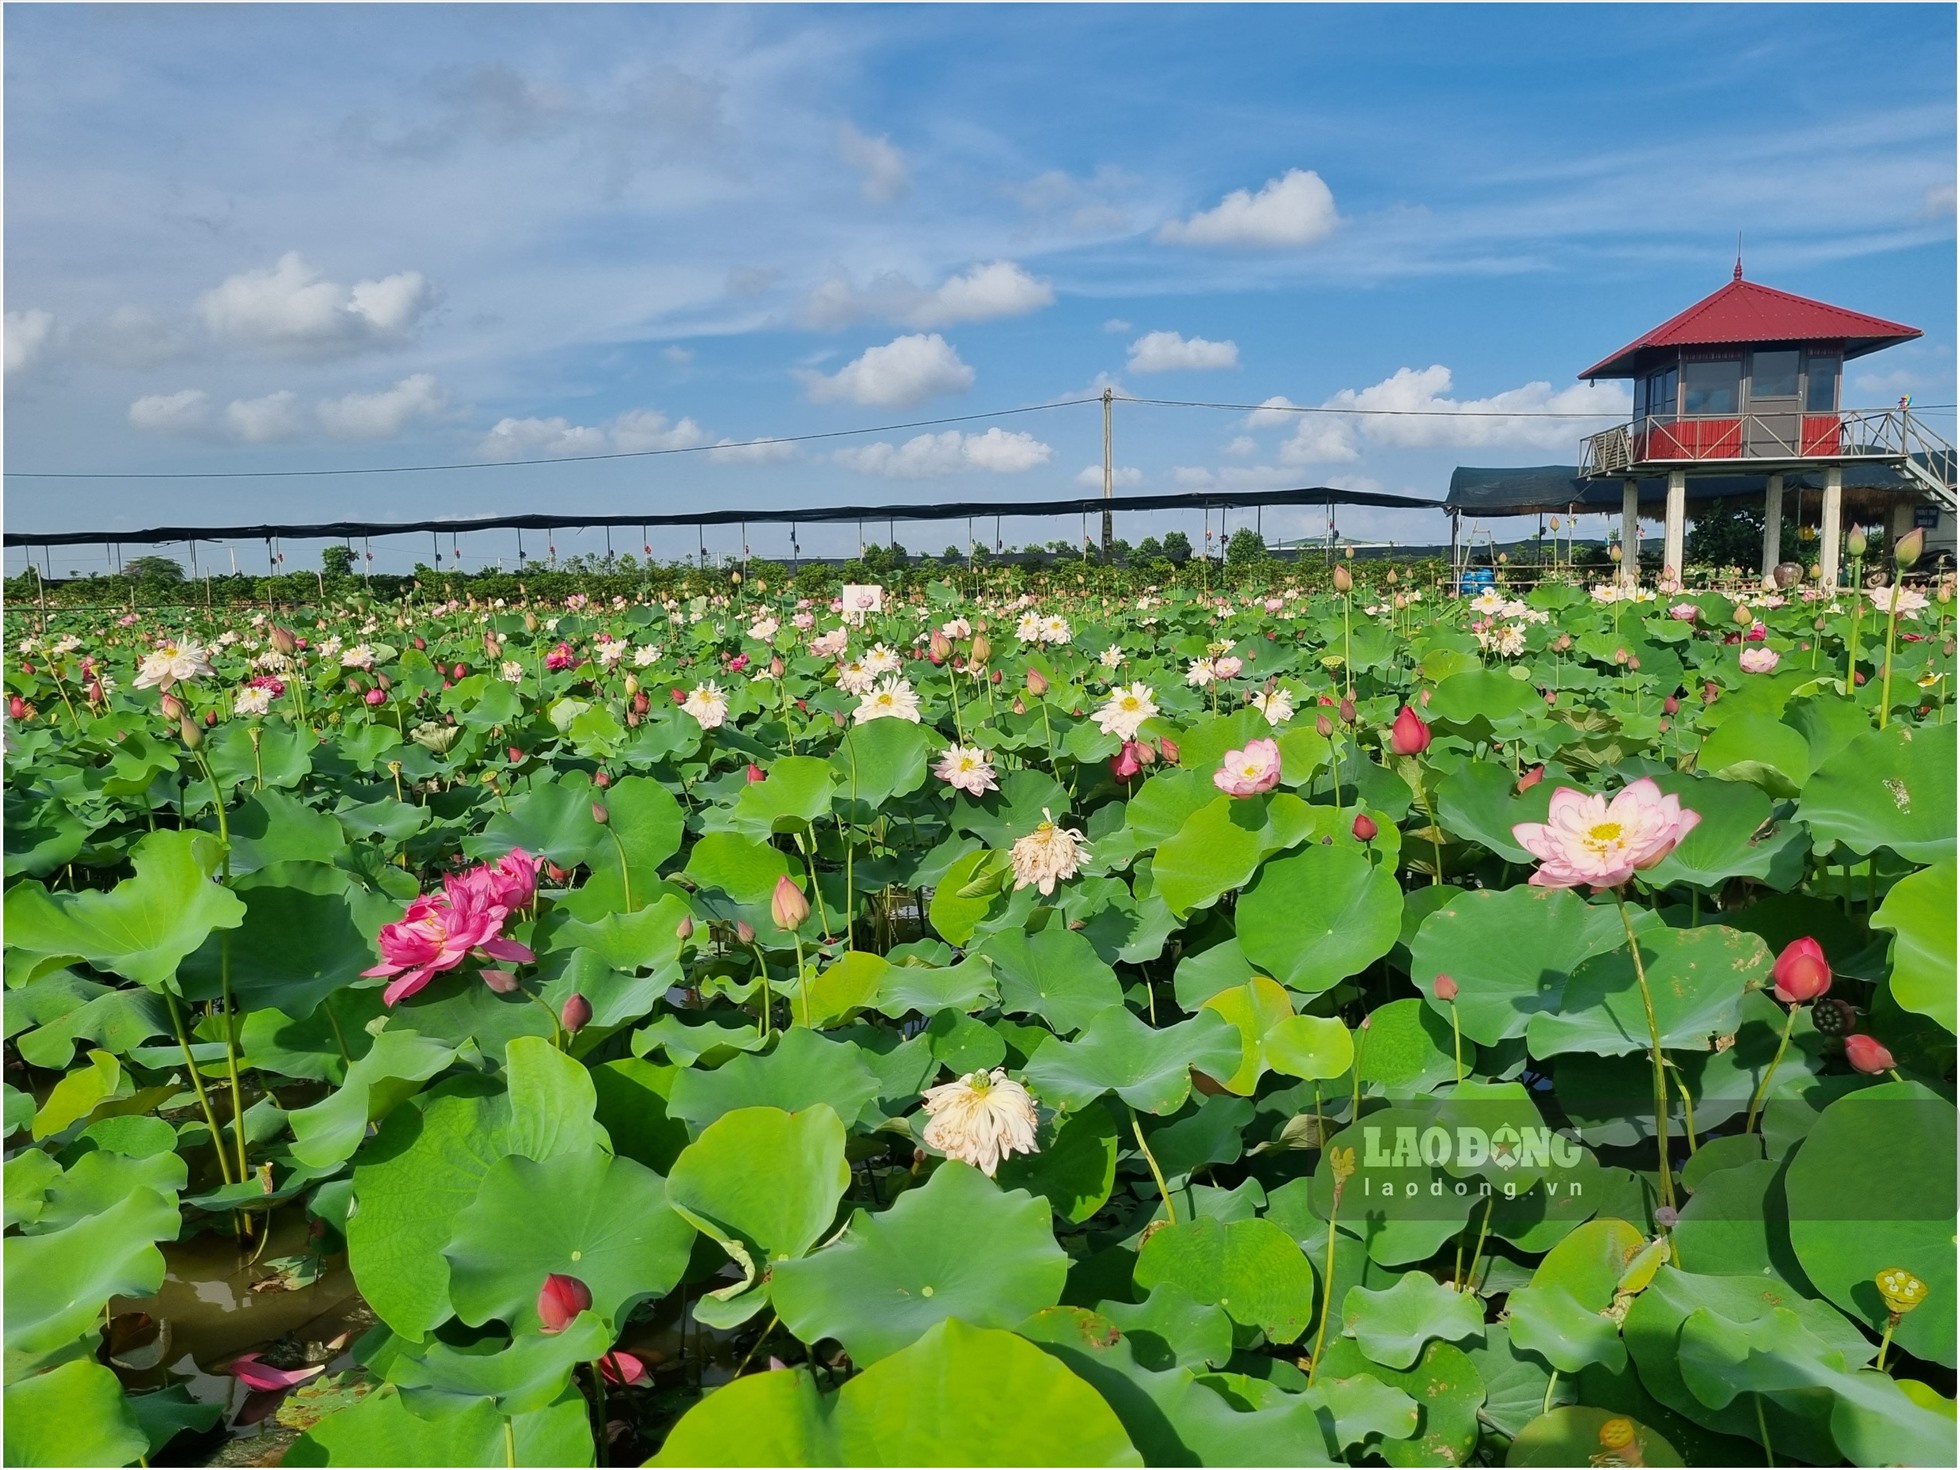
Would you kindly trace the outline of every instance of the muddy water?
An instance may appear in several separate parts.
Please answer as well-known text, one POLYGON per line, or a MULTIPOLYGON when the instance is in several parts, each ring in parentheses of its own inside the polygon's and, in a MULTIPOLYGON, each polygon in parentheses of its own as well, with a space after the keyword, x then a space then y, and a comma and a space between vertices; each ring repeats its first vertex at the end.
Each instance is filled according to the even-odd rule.
MULTIPOLYGON (((274 1217, 264 1249, 244 1249, 228 1232, 208 1231, 186 1240, 162 1245, 167 1271, 161 1290, 148 1298, 116 1298, 110 1308, 115 1315, 145 1313, 167 1337, 156 1368, 122 1373, 131 1388, 139 1390, 179 1380, 200 1401, 224 1404, 227 1423, 245 1407, 249 1391, 223 1369, 241 1354, 280 1344, 273 1357, 281 1367, 327 1361, 331 1371, 350 1366, 343 1349, 374 1321, 357 1293, 343 1256, 333 1258, 316 1282, 295 1290, 254 1291, 252 1287, 277 1275, 265 1263, 305 1253, 309 1243, 305 1214, 291 1210, 274 1217)), ((155 1349, 145 1347, 138 1360, 147 1362, 155 1349)), ((254 1433, 260 1426, 252 1424, 239 1432, 254 1433)))

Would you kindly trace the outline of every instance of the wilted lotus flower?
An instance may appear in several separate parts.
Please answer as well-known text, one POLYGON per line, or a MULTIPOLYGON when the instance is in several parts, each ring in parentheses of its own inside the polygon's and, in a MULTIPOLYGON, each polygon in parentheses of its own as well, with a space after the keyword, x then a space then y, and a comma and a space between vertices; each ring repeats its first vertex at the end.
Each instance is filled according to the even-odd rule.
POLYGON ((1022 1084, 1008 1078, 1004 1069, 971 1072, 954 1082, 930 1088, 923 1095, 925 1111, 932 1116, 923 1131, 924 1143, 951 1158, 968 1163, 993 1178, 1001 1162, 1015 1153, 1031 1154, 1039 1151, 1036 1141, 1037 1117, 1033 1099, 1022 1084))
POLYGON ((586 1284, 576 1277, 557 1273, 548 1274, 539 1294, 536 1306, 541 1331, 551 1336, 564 1331, 580 1313, 592 1306, 592 1295, 586 1284))
POLYGON ((292 1388, 325 1372, 324 1364, 292 1370, 279 1369, 263 1362, 259 1353, 247 1353, 233 1359, 224 1370, 256 1392, 277 1392, 292 1388))
POLYGON ((1032 832, 1016 840, 1010 852, 1016 891, 1033 884, 1044 897, 1052 895, 1057 882, 1072 878, 1079 869, 1087 840, 1074 831, 1057 825, 1048 810, 1044 808, 1043 819, 1032 832))

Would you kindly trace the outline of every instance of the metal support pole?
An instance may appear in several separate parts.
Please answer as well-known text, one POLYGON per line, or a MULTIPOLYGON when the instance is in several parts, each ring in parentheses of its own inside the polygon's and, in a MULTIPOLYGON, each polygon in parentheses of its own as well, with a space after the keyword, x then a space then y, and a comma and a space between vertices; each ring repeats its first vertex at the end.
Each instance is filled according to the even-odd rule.
POLYGON ((1106 566, 1112 560, 1113 532, 1113 516, 1110 502, 1113 498, 1113 389, 1105 388, 1103 400, 1103 500, 1101 532, 1103 559, 1106 566))
POLYGON ((1826 469, 1823 496, 1819 563, 1822 586, 1828 591, 1834 591, 1838 584, 1842 536, 1842 506, 1843 476, 1842 467, 1834 465, 1826 469))
POLYGON ((1761 575, 1766 579, 1770 578, 1781 559, 1784 477, 1781 473, 1772 473, 1766 479, 1761 575))

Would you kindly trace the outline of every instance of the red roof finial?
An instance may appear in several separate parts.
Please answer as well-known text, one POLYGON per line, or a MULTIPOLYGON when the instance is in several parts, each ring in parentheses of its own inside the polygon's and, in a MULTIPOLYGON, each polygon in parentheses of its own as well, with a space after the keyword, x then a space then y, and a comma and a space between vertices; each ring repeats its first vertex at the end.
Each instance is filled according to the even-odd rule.
POLYGON ((1736 262, 1733 274, 1733 280, 1739 281, 1743 278, 1742 255, 1742 234, 1739 230, 1738 234, 1736 262))

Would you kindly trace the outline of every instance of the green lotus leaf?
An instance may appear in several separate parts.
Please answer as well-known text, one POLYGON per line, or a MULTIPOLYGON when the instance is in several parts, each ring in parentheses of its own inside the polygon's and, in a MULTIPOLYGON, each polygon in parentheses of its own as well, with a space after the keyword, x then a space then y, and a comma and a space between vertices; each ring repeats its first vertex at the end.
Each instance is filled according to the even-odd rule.
POLYGON ((90 1465, 121 1466, 133 1463, 150 1449, 150 1443, 123 1395, 120 1382, 109 1368, 90 1360, 70 1360, 46 1372, 9 1383, 4 1390, 5 1461, 8 1466, 68 1467, 90 1465))
POLYGON ((802 1256, 831 1229, 850 1180, 843 1125, 829 1106, 818 1104, 795 1115, 773 1107, 742 1108, 721 1115, 681 1152, 667 1180, 667 1200, 678 1214, 722 1244, 745 1270, 745 1282, 779 1262, 802 1256))
POLYGON ((874 1215, 859 1209, 840 1239, 813 1254, 775 1265, 770 1298, 790 1331, 806 1342, 835 1337, 858 1364, 869 1364, 897 1352, 949 1317, 981 1328, 1018 1322, 1059 1299, 1068 1261, 1053 1236, 1048 1203, 1021 1191, 1005 1191, 967 1164, 948 1162, 936 1168, 924 1187, 905 1192, 890 1209, 874 1215))
POLYGON ((1616 1463, 1663 1467, 1682 1466, 1685 1462, 1668 1441, 1636 1420, 1605 1410, 1572 1405, 1555 1408, 1526 1424, 1513 1440, 1504 1461, 1508 1467, 1565 1467, 1605 1462, 1608 1456, 1616 1463))
MULTIPOLYGON (((1669 1050, 1710 1051, 1716 1038, 1733 1036, 1739 1028, 1745 988, 1768 977, 1773 960, 1760 937, 1714 925, 1692 930, 1655 929, 1640 935, 1639 944, 1661 1045, 1669 1050)), ((1535 1013, 1528 1023, 1528 1043, 1533 1054, 1542 1057, 1577 1051, 1609 1056, 1648 1050, 1652 1043, 1647 1014, 1632 957, 1623 948, 1597 954, 1581 963, 1565 988, 1560 1011, 1535 1013)))
POLYGON ((138 1187, 101 1212, 55 1231, 8 1240, 5 1255, 5 1341, 10 1365, 29 1365, 68 1348, 97 1325, 106 1303, 114 1296, 143 1297, 155 1292, 164 1279, 165 1261, 155 1243, 177 1239, 180 1223, 177 1199, 151 1189, 138 1187))
MULTIPOLYGON (((1344 1384, 1354 1388, 1369 1386, 1380 1417, 1355 1426, 1367 1430, 1365 1447, 1392 1467, 1467 1464, 1480 1432, 1480 1413, 1486 1397, 1486 1384, 1474 1361, 1461 1350, 1443 1341, 1430 1341, 1410 1368, 1398 1371, 1368 1358, 1354 1339, 1340 1338, 1329 1342, 1315 1383, 1326 1387, 1338 1415, 1348 1401, 1336 1390, 1344 1384), (1417 1407, 1419 1417, 1413 1428, 1405 1429, 1397 1408, 1417 1407)), ((1349 1428, 1349 1416, 1342 1416, 1343 1432, 1349 1428)))
POLYGON ((1956 766, 1960 764, 1960 728, 1950 723, 1915 728, 1901 724, 1861 735, 1819 765, 1804 791, 1797 812, 1821 846, 1840 842, 1861 857, 1885 846, 1914 863, 1932 863, 1955 855, 1956 766))
POLYGON ((1122 988, 1113 970, 1099 958, 1086 936, 1060 925, 1029 934, 1016 928, 988 938, 976 951, 992 963, 999 987, 1001 1009, 1008 1014, 1036 1014, 1047 1020, 1059 1035, 1080 1032, 1106 1010, 1122 1006, 1122 988))
POLYGON ((807 1371, 791 1370, 749 1375, 711 1394, 676 1423, 652 1466, 833 1465, 901 1466, 967 1464, 1135 1466, 1143 1462, 1108 1404, 1093 1389, 1043 1350, 1011 1333, 948 1320, 929 1328, 917 1341, 853 1376, 835 1395, 823 1395, 807 1371))
POLYGON ((1236 913, 1239 942, 1250 961, 1290 988, 1310 994, 1320 993, 1388 953, 1399 937, 1402 894, 1392 872, 1355 849, 1314 845, 1294 854, 1268 862, 1241 899, 1236 913))
POLYGON ((1080 1225, 1096 1214, 1109 1199, 1114 1185, 1119 1143, 1117 1123, 1109 1108, 1091 1105, 1080 1111, 1056 1115, 1037 1153, 1015 1155, 1003 1161, 996 1176, 1003 1189, 1026 1191, 1046 1199, 1057 1217, 1080 1225))
MULTIPOLYGON (((1827 1300, 1876 1332, 1883 1329, 1888 1313, 1874 1280, 1879 1271, 1902 1268, 1928 1286, 1928 1306, 1960 1299, 1960 1280, 1953 1257, 1952 1201, 1955 1189, 1956 1121, 1952 1105, 1921 1085, 1908 1081, 1880 1083, 1842 1096, 1824 1110, 1792 1159, 1785 1179, 1790 1241, 1808 1279, 1827 1300)), ((1956 1357, 1953 1313, 1920 1309, 1904 1314, 1894 1332, 1894 1341, 1908 1352, 1952 1367, 1956 1357)))
POLYGON ((109 891, 52 892, 30 879, 6 892, 5 917, 8 949, 41 955, 81 959, 100 970, 112 971, 155 990, 173 988, 179 963, 199 948, 214 929, 239 927, 245 908, 234 894, 211 879, 218 870, 222 849, 215 838, 195 831, 157 831, 139 840, 129 854, 136 873, 109 891))
POLYGON ((1955 973, 1960 972, 1955 943, 1956 880, 1960 877, 1960 862, 1949 858, 1896 882, 1871 920, 1872 927, 1892 933, 1890 990, 1903 1009, 1934 1018, 1949 1032, 1957 1030, 1955 973))
POLYGON ((419 1085, 452 1063, 456 1048, 409 1030, 388 1030, 378 1034, 371 1049, 351 1066, 341 1087, 322 1101, 287 1114, 294 1136, 293 1155, 304 1163, 321 1168, 344 1161, 354 1153, 369 1128, 417 1090, 419 1085))
POLYGON ((1404 1371, 1415 1364, 1425 1343, 1433 1339, 1458 1341, 1483 1334, 1483 1313, 1476 1295, 1450 1287, 1421 1272, 1409 1272, 1384 1292, 1357 1286, 1349 1290, 1340 1309, 1343 1334, 1356 1340, 1366 1358, 1385 1367, 1404 1371))
POLYGON ((476 1327, 497 1319, 522 1332, 537 1326, 537 1295, 551 1273, 578 1278, 591 1290, 593 1312, 609 1323, 620 1324, 633 1302, 663 1295, 677 1284, 688 1262, 693 1228, 669 1207, 662 1179, 644 1166, 591 1148, 555 1153, 540 1161, 513 1155, 497 1161, 486 1171, 474 1201, 456 1216, 450 1240, 443 1252, 450 1268, 450 1297, 459 1318, 476 1327))
POLYGON ((1315 1273, 1295 1241, 1269 1220, 1253 1219, 1224 1223, 1207 1218, 1160 1229, 1146 1240, 1136 1262, 1135 1281, 1146 1292, 1161 1283, 1175 1283, 1199 1302, 1221 1306, 1236 1323, 1262 1329, 1274 1342, 1293 1342, 1310 1326, 1315 1298, 1315 1273))
POLYGON ((832 1040, 801 1027, 785 1032, 772 1050, 762 1055, 739 1055, 708 1072, 691 1066, 676 1076, 668 1107, 669 1114, 699 1131, 726 1113, 742 1108, 771 1107, 794 1113, 826 1103, 850 1129, 873 1106, 881 1091, 878 1078, 866 1063, 862 1049, 852 1041, 832 1040))
POLYGON ((1211 1076, 1230 1076, 1242 1064, 1238 1030, 1215 1012, 1203 1011, 1189 1020, 1154 1029, 1120 1004, 1101 1011, 1075 1042, 1047 1036, 1030 1056, 1025 1071, 1027 1084, 1043 1103, 1077 1111, 1110 1090, 1135 1109, 1162 1115, 1176 1111, 1190 1094, 1192 1070, 1211 1076))

